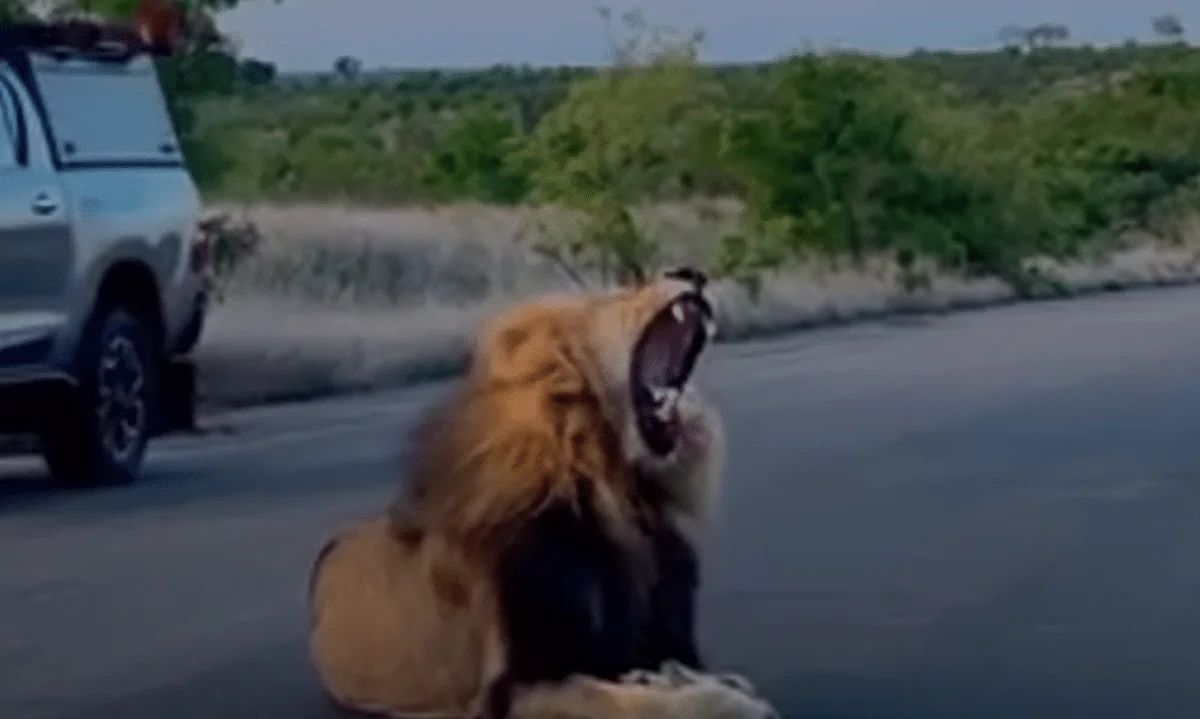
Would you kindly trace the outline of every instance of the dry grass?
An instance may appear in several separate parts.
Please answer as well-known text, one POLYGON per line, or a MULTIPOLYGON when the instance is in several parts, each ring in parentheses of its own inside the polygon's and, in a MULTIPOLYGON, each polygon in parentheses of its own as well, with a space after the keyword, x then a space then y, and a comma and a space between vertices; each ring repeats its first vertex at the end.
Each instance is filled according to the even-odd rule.
MULTIPOLYGON (((246 213, 265 232, 266 244, 227 279, 225 300, 214 309, 199 351, 204 397, 210 405, 237 405, 389 386, 450 373, 458 368, 466 340, 480 315, 499 305, 572 285, 556 265, 528 251, 528 212, 475 205, 430 210, 414 208, 375 210, 322 206, 213 208, 246 213)), ((999 280, 933 275, 927 289, 906 292, 895 264, 878 258, 858 268, 818 262, 768 279, 758 302, 730 283, 719 283, 720 333, 730 339, 912 311, 943 311, 1012 301, 1014 292, 999 280)), ((1173 246, 1147 237, 1130 237, 1125 249, 1106 259, 1069 265, 1038 261, 1069 294, 1150 284, 1172 284, 1200 278, 1200 230, 1185 233, 1196 241, 1173 246)), ((671 261, 704 261, 720 235, 736 223, 737 205, 721 201, 701 206, 671 206, 646 213, 642 220, 653 225, 671 261)))

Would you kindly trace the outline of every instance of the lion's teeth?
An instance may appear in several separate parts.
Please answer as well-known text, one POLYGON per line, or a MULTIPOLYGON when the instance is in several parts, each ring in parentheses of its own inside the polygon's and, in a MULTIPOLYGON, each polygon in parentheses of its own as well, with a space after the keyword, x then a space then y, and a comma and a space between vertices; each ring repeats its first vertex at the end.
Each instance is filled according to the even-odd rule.
POLYGON ((654 404, 654 412, 659 418, 667 420, 674 411, 681 397, 681 391, 672 387, 650 387, 649 391, 654 404))
POLYGON ((674 412, 680 398, 680 391, 670 387, 660 389, 661 395, 656 395, 656 404, 655 413, 660 419, 665 420, 669 419, 674 412))
POLYGON ((685 313, 683 308, 680 303, 675 303, 677 304, 672 305, 672 314, 676 321, 681 323, 685 321, 685 313))

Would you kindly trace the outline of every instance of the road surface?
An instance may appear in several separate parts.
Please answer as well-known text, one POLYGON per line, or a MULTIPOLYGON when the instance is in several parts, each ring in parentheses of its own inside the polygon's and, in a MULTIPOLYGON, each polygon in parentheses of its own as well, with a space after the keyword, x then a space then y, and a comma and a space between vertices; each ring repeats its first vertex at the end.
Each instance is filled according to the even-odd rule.
MULTIPOLYGON (((715 349, 702 379, 727 419, 732 454, 722 524, 711 540, 701 639, 713 663, 746 672, 790 719, 1196 718, 1200 704, 1200 290, 1183 289, 1022 306, 928 320, 845 328, 715 349)), ((333 717, 305 661, 303 595, 307 567, 323 537, 342 521, 375 511, 389 498, 406 428, 443 385, 368 397, 253 410, 211 419, 225 434, 165 441, 154 450, 147 480, 130 488, 73 493, 47 491, 35 463, 7 462, 0 483, 0 717, 7 719, 313 719, 333 717)))

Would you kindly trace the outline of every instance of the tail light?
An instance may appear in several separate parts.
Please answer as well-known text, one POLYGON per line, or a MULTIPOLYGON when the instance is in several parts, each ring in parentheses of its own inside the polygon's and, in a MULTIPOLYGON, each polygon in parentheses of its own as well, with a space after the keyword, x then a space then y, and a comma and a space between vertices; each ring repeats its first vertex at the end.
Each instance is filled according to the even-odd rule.
POLYGON ((207 233, 198 228, 194 233, 190 249, 189 260, 189 268, 191 272, 203 278, 207 281, 211 281, 213 274, 212 241, 207 233))

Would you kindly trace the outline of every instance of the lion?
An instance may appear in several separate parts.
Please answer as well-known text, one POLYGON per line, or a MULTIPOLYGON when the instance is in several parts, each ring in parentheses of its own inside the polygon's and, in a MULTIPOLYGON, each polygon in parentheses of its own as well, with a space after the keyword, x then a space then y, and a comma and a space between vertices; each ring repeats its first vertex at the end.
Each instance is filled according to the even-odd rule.
POLYGON ((765 719, 775 712, 741 677, 709 675, 696 645, 695 608, 699 580, 698 540, 715 513, 724 457, 724 432, 719 418, 690 382, 697 362, 715 332, 714 311, 704 274, 685 267, 636 286, 590 293, 554 295, 517 305, 490 318, 477 335, 466 374, 449 400, 430 415, 414 435, 414 454, 400 495, 384 514, 345 527, 322 546, 309 577, 310 657, 329 696, 340 706, 362 712, 411 719, 627 719, 765 719))

